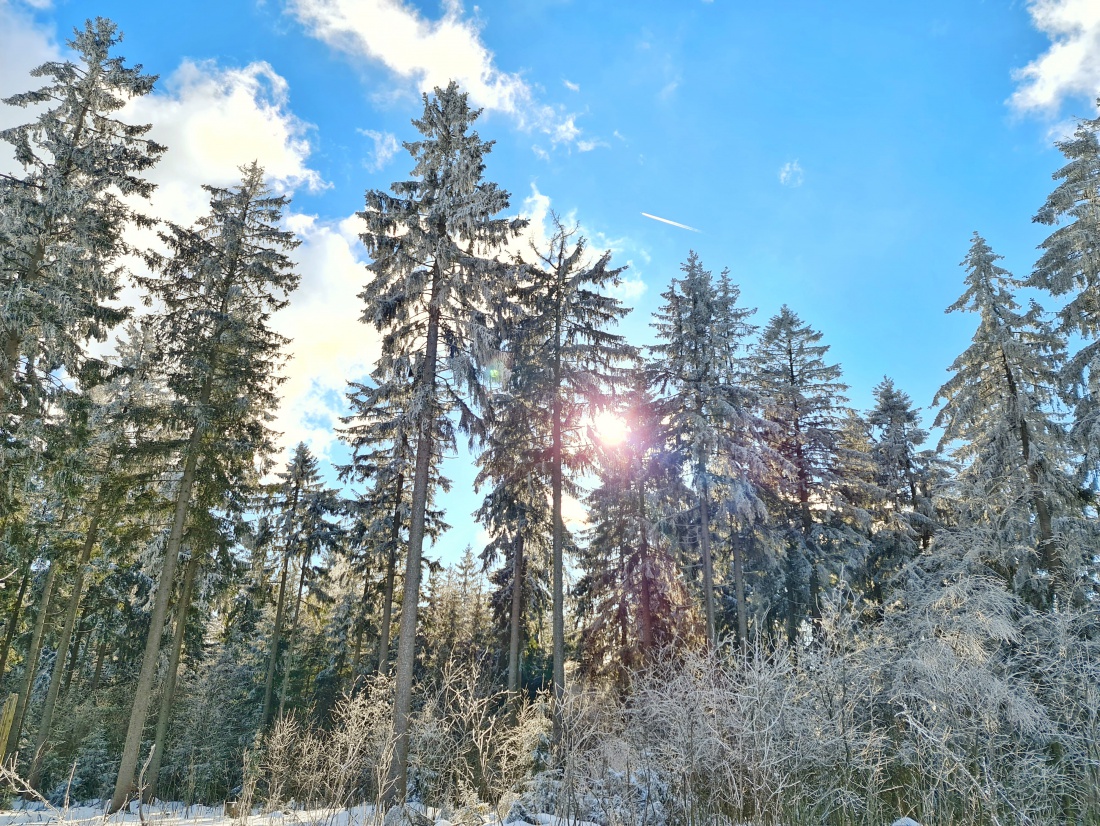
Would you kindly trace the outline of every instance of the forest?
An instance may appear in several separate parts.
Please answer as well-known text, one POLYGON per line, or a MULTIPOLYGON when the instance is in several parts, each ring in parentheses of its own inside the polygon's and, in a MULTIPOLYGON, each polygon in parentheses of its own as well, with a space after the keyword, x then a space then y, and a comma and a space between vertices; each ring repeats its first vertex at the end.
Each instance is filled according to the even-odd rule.
POLYGON ((377 804, 378 822, 420 824, 425 810, 464 826, 557 817, 609 826, 725 824, 880 824, 906 815, 926 824, 1100 823, 1100 464, 1100 118, 1077 121, 1049 196, 1029 219, 1050 228, 1031 273, 1013 276, 981 234, 961 240, 960 296, 948 309, 973 321, 973 341, 951 364, 931 422, 889 377, 874 386, 872 409, 856 411, 824 336, 788 305, 767 318, 743 304, 734 277, 689 251, 662 289, 651 346, 636 347, 617 330, 630 308, 613 292, 625 269, 556 216, 546 244, 512 251, 527 222, 510 211, 510 193, 484 177, 492 144, 476 131, 478 113, 456 82, 428 94, 403 143, 412 177, 366 193, 358 229, 371 264, 363 271, 361 322, 381 338, 381 356, 366 381, 349 381, 340 436, 350 459, 329 470, 303 442, 286 457, 272 427, 290 342, 273 329, 271 316, 296 298, 295 237, 282 219, 289 202, 246 157, 235 186, 206 188, 207 213, 187 227, 144 212, 149 170, 171 151, 119 116, 127 101, 151 93, 155 79, 121 57, 116 25, 100 17, 73 35, 74 60, 43 64, 6 106, 25 109, 26 123, 0 132, 21 171, 0 177, 0 692, 5 800, 95 801, 112 813, 139 799, 232 804, 240 812, 377 804), (444 461, 467 445, 476 462, 477 512, 444 512, 444 461), (432 543, 449 526, 490 539, 448 566, 432 558, 432 543), (155 229, 157 243, 137 249, 132 228, 155 229), (566 500, 582 502, 586 519, 566 520, 566 500))

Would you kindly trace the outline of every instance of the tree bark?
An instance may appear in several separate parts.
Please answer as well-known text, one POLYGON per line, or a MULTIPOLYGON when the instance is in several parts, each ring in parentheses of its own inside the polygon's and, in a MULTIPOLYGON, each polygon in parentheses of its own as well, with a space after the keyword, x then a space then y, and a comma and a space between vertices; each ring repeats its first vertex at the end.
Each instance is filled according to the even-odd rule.
POLYGON ((19 588, 15 599, 13 608, 9 615, 7 626, 0 653, 0 682, 6 672, 6 665, 12 641, 20 619, 24 597, 30 580, 30 568, 28 564, 24 569, 19 588))
MULTIPOLYGON (((1057 584, 1068 585, 1068 578, 1064 562, 1061 558, 1053 536, 1052 517, 1048 501, 1041 487, 1041 480, 1031 456, 1031 441, 1029 427, 1018 407, 1018 388, 1006 354, 1002 347, 1001 351, 1003 368, 1010 396, 1014 401, 1012 409, 1016 419, 1014 423, 1019 433, 1022 457, 1030 491, 1029 497, 1035 512, 1039 533, 1037 548, 1041 565, 1050 573, 1057 584)), ((1036 606, 1041 609, 1049 609, 1052 605, 1054 593, 1052 592, 1041 596, 1040 601, 1036 606)))
POLYGON ((90 630, 84 626, 87 615, 87 607, 82 610, 76 623, 71 650, 59 694, 62 697, 66 696, 81 660, 85 653, 84 647, 90 634, 90 630))
POLYGON ((192 549, 192 554, 185 571, 177 606, 173 633, 172 648, 159 710, 152 757, 147 774, 146 786, 143 792, 143 800, 148 803, 155 799, 167 737, 167 733, 177 684, 179 667, 186 631, 187 618, 191 602, 194 582, 200 564, 200 554, 192 549))
POLYGON ((716 635, 713 563, 711 551, 709 513, 709 495, 705 482, 700 485, 699 506, 699 515, 700 545, 702 558, 705 614, 707 643, 710 650, 714 650, 716 646, 716 635))
MULTIPOLYGON (((393 728, 395 741, 383 801, 389 805, 407 798, 407 764, 410 741, 409 728, 422 557, 429 479, 433 448, 434 410, 430 406, 420 414, 410 515, 409 540, 402 608, 399 626, 398 648, 395 675, 394 722, 393 728)), ((436 295, 441 275, 438 263, 434 269, 429 301, 425 354, 420 381, 426 386, 426 397, 435 400, 440 309, 431 299, 436 295)))
POLYGON ((45 625, 52 595, 58 565, 55 561, 51 561, 46 577, 32 635, 25 662, 25 671, 12 727, 9 735, 6 752, 10 754, 17 750, 28 705, 29 695, 32 689, 37 667, 45 625))
MULTIPOLYGON (((152 698, 152 692, 160 646, 173 585, 180 547, 188 513, 192 487, 195 480, 202 435, 202 428, 196 424, 189 439, 185 464, 176 499, 173 522, 164 554, 140 672, 135 689, 135 695, 114 792, 108 808, 109 813, 117 812, 134 791, 142 735, 152 698)), ((211 385, 209 379, 202 391, 201 407, 210 401, 211 385)))
POLYGON ((562 511, 563 503, 563 454, 561 389, 562 373, 561 344, 561 310, 559 305, 555 328, 553 377, 551 478, 552 492, 552 611, 553 743, 560 744, 563 734, 561 707, 565 689, 564 661, 565 657, 564 628, 563 550, 564 532, 562 511))
POLYGON ((362 657, 363 638, 365 633, 367 602, 370 590, 372 571, 368 568, 364 573, 359 615, 356 625, 356 629, 350 662, 351 684, 353 689, 358 682, 358 674, 362 657))
POLYGON ((638 521, 639 537, 638 541, 639 555, 639 571, 641 578, 641 596, 639 608, 640 634, 641 651, 643 659, 647 661, 652 658, 654 651, 654 624, 648 538, 646 519, 645 494, 645 484, 643 479, 639 479, 639 503, 638 521))
POLYGON ((395 502, 387 560, 383 599, 383 611, 381 621, 377 658, 377 673, 381 675, 388 673, 388 666, 392 613, 395 589, 395 576, 397 549, 400 535, 400 506, 404 488, 404 476, 398 475, 397 497, 395 502))
POLYGON ((747 653, 747 612, 745 603, 746 595, 744 577, 744 546, 749 541, 747 531, 745 535, 745 542, 741 542, 735 533, 733 520, 731 515, 730 524, 730 532, 733 548, 734 573, 737 614, 738 638, 742 654, 747 653))
POLYGON ((517 532, 513 544, 511 609, 510 618, 509 657, 507 691, 513 695, 517 694, 519 689, 521 635, 522 627, 522 596, 524 580, 524 543, 522 533, 517 532))
POLYGON ((103 666, 106 656, 107 646, 108 640, 105 634, 100 641, 96 651, 96 659, 88 691, 89 695, 94 695, 99 686, 100 681, 102 676, 103 666))
POLYGON ((40 779, 41 763, 49 738, 54 710, 66 664, 82 594, 86 568, 97 540, 102 508, 102 492, 97 499, 73 577, 72 588, 61 633, 57 646, 57 651, 46 696, 41 713, 38 732, 34 748, 34 754, 27 781, 30 786, 36 788, 40 779))
POLYGON ((287 635, 287 646, 283 656, 283 678, 279 696, 278 717, 283 716, 286 697, 288 689, 289 678, 293 663, 295 639, 300 615, 301 605, 308 560, 303 553, 293 616, 287 635))
POLYGON ((270 725, 272 717, 271 713, 274 695, 274 686, 281 631, 285 608, 285 599, 289 562, 289 554, 284 551, 282 567, 279 584, 273 630, 269 650, 267 670, 265 680, 265 690, 261 718, 262 727, 265 728, 270 725))

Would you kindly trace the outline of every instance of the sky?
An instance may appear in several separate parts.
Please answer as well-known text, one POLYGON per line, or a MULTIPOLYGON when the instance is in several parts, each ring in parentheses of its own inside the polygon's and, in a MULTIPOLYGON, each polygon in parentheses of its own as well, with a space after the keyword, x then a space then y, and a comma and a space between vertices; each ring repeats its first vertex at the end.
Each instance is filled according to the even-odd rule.
MULTIPOLYGON (((401 143, 419 137, 409 121, 422 112, 422 93, 455 78, 484 111, 476 128, 494 144, 485 175, 511 193, 511 211, 531 217, 531 239, 542 238, 550 209, 578 224, 594 250, 611 249, 614 264, 630 266, 618 293, 634 310, 621 329, 635 345, 651 343, 650 318, 690 249, 715 273, 727 267, 761 326, 785 303, 822 334, 833 361, 841 363, 855 408, 871 407, 873 386, 888 375, 932 418, 930 406, 951 362, 968 344, 977 319, 943 312, 963 291, 961 262, 977 230, 1018 277, 1027 275, 1050 228, 1031 223, 1062 160, 1053 142, 1072 131, 1074 119, 1095 117, 1100 87, 1100 4, 1094 0, 926 0, 920 3, 709 0, 615 3, 556 0, 490 0, 474 6, 455 0, 204 0, 159 4, 129 0, 0 0, 0 96, 35 88, 29 69, 68 54, 65 42, 87 17, 110 17, 126 35, 119 53, 159 77, 154 93, 129 105, 122 117, 146 124, 169 151, 149 177, 159 185, 149 212, 185 223, 206 207, 200 184, 232 185, 242 164, 258 159, 277 190, 293 197, 285 221, 304 242, 295 253, 303 284, 275 323, 294 340, 277 424, 285 450, 303 439, 327 463, 347 456, 334 437, 348 380, 363 380, 377 355, 377 336, 359 319, 367 256, 357 237, 365 192, 407 178, 412 164, 401 143)), ((477 506, 469 457, 447 462, 456 490, 441 501, 454 528, 436 552, 449 559, 478 534, 467 515, 477 506)), ((0 129, 26 121, 26 111, 0 104, 0 129)), ((0 172, 13 167, 8 147, 0 147, 0 172)))

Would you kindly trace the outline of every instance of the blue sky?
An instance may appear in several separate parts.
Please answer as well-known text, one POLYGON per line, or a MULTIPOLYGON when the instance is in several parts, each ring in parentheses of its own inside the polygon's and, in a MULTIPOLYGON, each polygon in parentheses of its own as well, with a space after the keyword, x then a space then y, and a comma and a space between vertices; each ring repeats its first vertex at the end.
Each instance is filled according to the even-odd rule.
MULTIPOLYGON (((1047 230, 1029 220, 1049 192, 1061 157, 1052 144, 1079 117, 1093 117, 1100 88, 1100 3, 1090 0, 873 2, 642 2, 627 4, 532 0, 470 4, 390 0, 249 0, 155 4, 108 0, 98 3, 0 0, 0 94, 30 89, 29 67, 63 53, 65 36, 91 14, 111 17, 127 35, 121 53, 162 77, 155 93, 126 114, 150 123, 170 151, 154 175, 160 185, 154 211, 184 221, 203 209, 199 183, 230 183, 237 165, 257 158, 294 200, 288 221, 305 239, 299 255, 304 285, 279 323, 296 341, 279 425, 290 444, 304 437, 323 457, 341 457, 330 436, 346 379, 362 378, 376 351, 375 337, 356 321, 365 255, 355 238, 364 191, 405 177, 411 165, 399 142, 414 138, 421 91, 455 76, 485 110, 478 131, 496 143, 486 174, 512 193, 512 207, 533 217, 536 233, 549 207, 580 222, 593 247, 613 249, 615 263, 631 265, 622 295, 637 308, 623 329, 637 344, 649 342, 648 318, 691 248, 716 272, 728 266, 761 325, 785 303, 823 333, 860 409, 870 404, 872 387, 886 374, 927 408, 951 361, 967 344, 976 320, 942 312, 962 291, 961 262, 973 231, 981 232, 1016 275, 1026 275, 1047 230), (644 212, 697 228, 696 233, 646 218, 644 212)), ((465 459, 451 463, 459 492, 448 500, 450 522, 461 528, 445 547, 473 538, 466 515, 474 506, 465 459)), ((0 127, 20 122, 24 113, 0 106, 0 127)))

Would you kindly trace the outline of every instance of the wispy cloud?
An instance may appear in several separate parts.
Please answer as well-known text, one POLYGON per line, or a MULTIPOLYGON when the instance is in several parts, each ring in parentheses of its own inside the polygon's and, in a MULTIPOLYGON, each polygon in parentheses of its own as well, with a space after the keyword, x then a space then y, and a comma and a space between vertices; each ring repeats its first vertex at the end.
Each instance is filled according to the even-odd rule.
POLYGON ((401 0, 289 0, 289 8, 310 34, 334 49, 356 58, 379 62, 396 75, 414 84, 422 92, 455 80, 468 92, 473 103, 489 111, 503 112, 515 118, 520 126, 549 134, 553 143, 576 141, 580 132, 573 122, 574 117, 538 100, 534 90, 519 74, 502 71, 495 64, 495 56, 482 42, 477 20, 465 16, 460 0, 445 0, 443 17, 432 21, 401 0))
POLYGON ((1013 74, 1020 86, 1008 101, 1017 111, 1055 110, 1066 97, 1077 96, 1088 97, 1091 103, 1100 92, 1100 4, 1095 0, 1031 0, 1027 6, 1034 26, 1051 40, 1051 47, 1039 57, 1013 74))
POLYGON ((401 146, 396 137, 391 133, 365 129, 359 129, 359 133, 372 139, 374 146, 370 160, 365 164, 370 171, 378 171, 385 167, 396 155, 400 151, 401 146))
POLYGON ((804 171, 797 159, 786 163, 779 169, 778 176, 781 185, 793 188, 801 186, 804 179, 804 171))
POLYGON ((645 212, 641 212, 642 216, 653 220, 667 224, 693 232, 701 232, 701 230, 695 228, 675 221, 654 215, 645 212))
POLYGON ((596 139, 590 140, 579 140, 576 145, 579 152, 588 152, 598 148, 605 148, 610 147, 608 143, 602 140, 596 139))
POLYGON ((566 88, 574 92, 579 92, 580 88, 579 84, 573 82, 567 79, 563 79, 563 84, 566 88))

